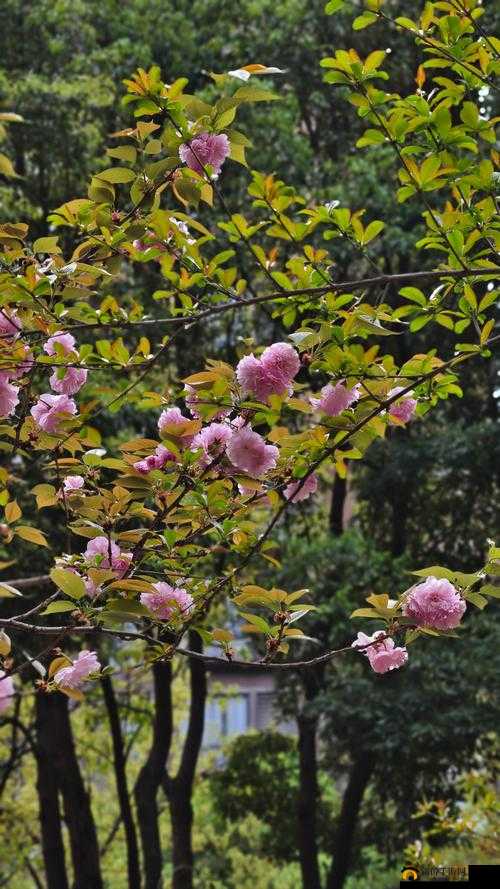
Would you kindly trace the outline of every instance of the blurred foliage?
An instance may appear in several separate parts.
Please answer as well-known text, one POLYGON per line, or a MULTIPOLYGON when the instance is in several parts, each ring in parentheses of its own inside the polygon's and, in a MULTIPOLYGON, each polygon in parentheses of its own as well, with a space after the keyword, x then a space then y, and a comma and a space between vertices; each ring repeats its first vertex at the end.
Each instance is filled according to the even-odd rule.
MULTIPOLYGON (((331 668, 317 676, 317 694, 305 707, 305 713, 320 715, 321 767, 333 777, 350 767, 357 757, 367 753, 376 755, 370 786, 361 811, 355 856, 358 867, 363 865, 362 847, 373 844, 394 862, 415 831, 410 817, 423 793, 456 795, 456 772, 466 767, 481 736, 499 725, 500 703, 494 677, 500 668, 498 623, 491 617, 499 611, 496 602, 489 614, 469 613, 466 622, 466 637, 443 640, 436 657, 436 639, 421 640, 419 647, 411 646, 407 668, 380 677, 368 672, 360 659, 344 659, 337 670, 335 660, 331 668)), ((303 620, 304 633, 316 640, 320 651, 349 644, 353 631, 347 616, 369 593, 394 593, 404 571, 414 567, 407 556, 396 557, 377 548, 376 542, 351 529, 338 537, 321 534, 309 541, 292 536, 282 552, 283 567, 274 580, 285 585, 291 577, 296 585, 313 587, 318 608, 303 620)), ((285 674, 280 683, 280 704, 287 716, 293 716, 301 704, 301 678, 285 674)), ((303 642, 303 656, 315 654, 310 642, 303 642)), ((430 534, 433 514, 427 513, 427 527, 430 534)), ((428 561, 421 549, 419 562, 428 561)), ((367 632, 380 628, 376 621, 367 632)))
MULTIPOLYGON (((214 816, 223 831, 238 822, 242 822, 250 813, 259 819, 267 828, 264 846, 271 857, 291 861, 298 857, 297 838, 290 817, 297 809, 299 781, 297 743, 295 738, 270 731, 245 733, 235 739, 226 749, 223 765, 214 771, 209 778, 209 788, 214 801, 214 816)), ((331 822, 338 805, 338 797, 326 773, 321 773, 319 779, 322 796, 318 817, 318 840, 320 849, 326 847, 325 840, 331 830, 331 822)))

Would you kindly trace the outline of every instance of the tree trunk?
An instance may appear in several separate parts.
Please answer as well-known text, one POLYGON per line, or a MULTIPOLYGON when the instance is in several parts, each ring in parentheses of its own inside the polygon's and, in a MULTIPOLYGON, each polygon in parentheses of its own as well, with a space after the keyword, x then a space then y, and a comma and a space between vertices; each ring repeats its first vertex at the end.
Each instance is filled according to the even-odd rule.
POLYGON ((362 799, 375 765, 375 757, 370 753, 362 751, 357 756, 353 764, 346 789, 343 798, 338 827, 334 841, 332 865, 328 877, 326 889, 342 889, 348 872, 351 858, 353 840, 362 799))
POLYGON ((329 523, 329 527, 332 534, 339 537, 344 531, 344 508, 347 492, 347 478, 342 478, 336 471, 332 487, 329 523))
POLYGON ((152 669, 154 684, 154 703, 155 709, 152 741, 148 757, 139 774, 134 791, 140 832, 144 866, 145 889, 159 889, 162 885, 162 855, 158 819, 157 793, 164 776, 172 735, 172 710, 171 687, 172 675, 170 663, 155 662, 152 669))
POLYGON ((76 754, 69 715, 68 699, 63 693, 54 693, 47 696, 47 705, 51 721, 50 730, 52 734, 55 753, 54 764, 63 799, 65 818, 69 833, 74 875, 73 889, 102 889, 103 885, 100 869, 98 844, 96 831, 88 794, 85 788, 76 754))
POLYGON ((114 765, 115 777, 121 817, 124 826, 127 850, 127 864, 129 889, 141 889, 141 877, 137 836, 128 787, 126 769, 126 763, 119 711, 112 681, 109 676, 104 676, 101 681, 101 686, 108 715, 113 745, 114 765))
POLYGON ((54 763, 55 756, 53 727, 51 711, 51 696, 40 692, 35 697, 35 719, 37 742, 36 758, 37 770, 37 790, 39 802, 39 812, 41 831, 41 840, 45 871, 47 889, 69 889, 66 870, 59 803, 57 773, 54 763))
MULTIPOLYGON (((189 720, 179 769, 174 779, 166 782, 167 795, 169 800, 172 829, 173 859, 173 870, 172 889, 192 889, 193 877, 192 824, 193 820, 192 795, 195 773, 203 735, 207 687, 205 663, 192 658, 189 665, 190 673, 190 707, 189 720)), ((201 652, 202 646, 198 635, 192 631, 189 635, 189 645, 192 650, 201 652)))
POLYGON ((317 776, 316 742, 317 718, 300 713, 297 718, 299 737, 298 742, 300 779, 297 815, 298 843, 303 889, 321 889, 318 861, 317 836, 317 797, 318 793, 317 776))

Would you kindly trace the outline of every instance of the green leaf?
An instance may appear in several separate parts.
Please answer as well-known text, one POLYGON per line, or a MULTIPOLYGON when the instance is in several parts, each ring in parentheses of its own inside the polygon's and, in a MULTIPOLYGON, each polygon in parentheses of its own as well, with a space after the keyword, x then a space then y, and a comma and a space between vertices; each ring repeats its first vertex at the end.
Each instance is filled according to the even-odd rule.
POLYGON ((372 12, 368 11, 355 18, 352 26, 354 31, 360 30, 365 28, 377 21, 377 15, 372 12))
POLYGON ((63 601, 56 601, 49 604, 47 608, 40 613, 43 615, 58 613, 69 612, 75 610, 75 605, 73 602, 63 601))
POLYGON ((97 178, 112 183, 124 183, 134 180, 136 174, 130 169, 122 167, 113 167, 98 173, 97 178))
POLYGON ((16 589, 10 585, 6 583, 0 583, 0 598, 22 597, 22 593, 21 593, 16 589))
POLYGON ((132 146, 120 146, 120 147, 109 149, 107 149, 107 154, 112 157, 121 160, 131 163, 135 163, 137 153, 136 149, 132 146))
POLYGON ((27 541, 40 546, 48 547, 49 545, 43 533, 38 529, 28 526, 17 526, 15 530, 17 535, 27 541))
POLYGON ((150 611, 143 605, 139 602, 132 599, 120 598, 118 599, 113 599, 108 602, 106 610, 110 612, 117 612, 121 614, 136 616, 150 616, 150 611))
POLYGON ((423 307, 426 307, 427 303, 426 297, 421 290, 415 287, 404 287, 399 290, 399 294, 405 298, 410 300, 414 302, 423 307))
POLYGON ((370 223, 365 230, 363 236, 363 244, 367 244, 372 240, 382 231, 385 226, 384 222, 379 220, 375 220, 370 223))
POLYGON ((329 0, 325 7, 325 14, 329 15, 333 14, 339 11, 343 8, 345 4, 345 0, 329 0))
POLYGON ((496 598, 500 598, 500 586, 496 586, 492 584, 488 584, 481 587, 480 593, 486 596, 490 596, 496 598))
POLYGON ((423 569, 412 571, 409 573, 423 577, 428 577, 432 576, 438 579, 445 579, 452 580, 454 576, 454 572, 448 569, 438 566, 431 566, 431 567, 423 569))
POLYGON ((256 628, 265 633, 270 633, 272 628, 270 626, 262 617, 242 612, 241 615, 247 622, 255 626, 256 628))
POLYGON ((16 500, 8 502, 5 508, 5 518, 6 522, 11 523, 16 521, 22 516, 22 512, 16 500))
POLYGON ((377 610, 370 608, 360 608, 353 611, 350 616, 352 618, 356 617, 360 617, 376 619, 380 620, 381 616, 377 610))
POLYGON ((0 154, 0 174, 8 178, 18 178, 17 174, 9 158, 3 154, 0 154))
POLYGON ((232 97, 240 102, 255 102, 279 100, 280 96, 268 90, 251 86, 245 86, 238 89, 232 97))
POLYGON ((486 606, 488 602, 487 598, 479 593, 464 593, 465 599, 473 604, 477 607, 482 610, 486 606))
POLYGON ((53 237, 44 237, 36 239, 33 245, 33 249, 35 253, 40 253, 59 254, 62 252, 58 245, 58 237, 51 236, 53 237))
POLYGON ((67 595, 74 599, 79 599, 86 595, 85 585, 83 579, 78 575, 62 568, 55 568, 50 571, 50 576, 56 586, 60 589, 67 595))

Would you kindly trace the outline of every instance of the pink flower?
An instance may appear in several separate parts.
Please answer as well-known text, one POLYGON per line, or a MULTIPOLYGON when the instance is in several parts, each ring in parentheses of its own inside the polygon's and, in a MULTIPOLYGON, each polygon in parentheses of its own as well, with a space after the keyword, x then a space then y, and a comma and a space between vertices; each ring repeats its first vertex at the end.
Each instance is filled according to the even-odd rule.
POLYGON ((8 707, 10 703, 10 699, 14 694, 14 686, 12 678, 6 675, 4 671, 0 669, 0 713, 4 712, 8 707))
POLYGON ((65 494, 69 494, 80 489, 84 487, 84 478, 79 475, 74 475, 68 476, 63 480, 63 488, 65 494))
POLYGON ((359 383, 349 390, 342 381, 335 385, 327 384, 321 391, 321 396, 319 399, 313 398, 309 399, 314 408, 331 417, 335 417, 358 401, 359 397, 359 383))
POLYGON ((19 400, 18 394, 19 392, 19 387, 11 384, 6 373, 0 373, 0 418, 5 418, 9 416, 14 412, 19 400))
POLYGON ((392 638, 383 638, 385 634, 383 631, 376 631, 371 637, 359 631, 357 638, 352 644, 353 649, 362 646, 370 646, 363 649, 362 653, 366 655, 374 672, 379 673, 385 673, 401 667, 405 664, 408 659, 408 653, 406 647, 396 647, 392 638), (381 637, 383 639, 379 642, 374 641, 381 637))
POLYGON ((65 355, 75 351, 75 339, 71 334, 58 331, 48 339, 44 345, 43 348, 46 353, 51 356, 57 354, 56 343, 65 355))
POLYGON ((193 451, 202 447, 203 453, 200 459, 200 463, 205 467, 209 465, 220 455, 224 452, 233 435, 231 428, 226 424, 214 422, 205 427, 193 438, 192 447, 193 451))
POLYGON ((49 380, 51 388, 56 392, 67 395, 74 395, 84 385, 87 379, 88 371, 82 368, 70 367, 65 368, 62 366, 54 371, 49 380))
POLYGON ((225 160, 230 155, 230 144, 228 138, 225 134, 212 134, 204 132, 196 136, 187 143, 182 144, 179 148, 179 155, 181 160, 191 169, 201 174, 204 172, 204 168, 208 165, 212 166, 214 176, 218 176, 225 160))
POLYGON ((101 591, 101 587, 97 585, 95 581, 91 577, 87 576, 83 576, 82 580, 83 579, 87 595, 92 599, 101 591))
POLYGON ((256 396, 258 400, 267 401, 269 396, 274 390, 273 381, 269 379, 265 369, 261 361, 251 354, 242 358, 239 362, 236 368, 236 376, 239 383, 244 392, 252 394, 256 396))
POLYGON ((84 556, 87 561, 92 561, 97 567, 110 568, 110 557, 112 562, 119 556, 121 552, 118 545, 104 536, 97 536, 89 541, 85 551, 84 556), (103 558, 98 559, 99 556, 103 558))
POLYGON ((283 395, 292 393, 292 381, 300 369, 300 361, 296 352, 290 344, 279 342, 266 348, 261 358, 257 359, 253 354, 243 357, 238 364, 236 370, 237 379, 244 392, 254 394, 260 401, 267 401, 271 394, 283 395))
POLYGON ((147 243, 141 239, 137 239, 132 242, 132 246, 139 252, 145 252, 151 248, 166 252, 167 248, 164 243, 156 239, 156 234, 152 231, 149 230, 145 233, 149 240, 147 243))
POLYGON ((318 477, 314 474, 310 474, 300 488, 300 480, 291 483, 285 488, 284 493, 285 498, 293 503, 301 501, 308 498, 308 497, 316 492, 318 485, 318 477))
POLYGON ((135 469, 143 474, 147 474, 153 470, 159 469, 157 470, 163 469, 168 462, 176 461, 175 455, 162 445, 159 445, 156 449, 154 454, 135 462, 133 465, 135 469))
POLYGON ((164 582, 159 582, 153 585, 156 591, 153 593, 142 593, 140 596, 141 603, 151 611, 157 619, 168 620, 175 616, 186 616, 193 610, 194 604, 193 598, 184 588, 175 588, 164 582))
POLYGON ((8 311, 6 308, 0 308, 0 339, 17 339, 22 329, 22 324, 15 311, 15 310, 8 311))
POLYGON ((234 466, 258 478, 275 467, 279 454, 278 448, 273 445, 268 445, 262 437, 248 426, 244 426, 233 434, 226 448, 227 455, 234 466))
POLYGON ((77 410, 75 402, 64 394, 58 395, 54 395, 50 393, 44 393, 40 397, 37 403, 32 407, 30 412, 37 425, 41 427, 44 431, 51 433, 55 433, 59 431, 59 425, 67 416, 76 414, 77 410))
POLYGON ((279 342, 273 344, 265 349, 260 360, 266 372, 271 379, 275 380, 277 385, 281 385, 285 391, 300 370, 300 360, 296 351, 291 345, 283 342, 279 342))
MULTIPOLYGON (((194 418, 201 418, 201 414, 196 405, 200 402, 200 398, 198 396, 195 388, 189 385, 185 385, 188 392, 185 398, 185 402, 186 406, 194 418)), ((228 416, 231 412, 231 408, 222 408, 218 409, 216 414, 213 417, 214 420, 222 419, 228 416)), ((201 401, 204 401, 203 397, 201 401)))
POLYGON ((111 569, 121 574, 125 573, 130 564, 131 557, 131 553, 122 553, 118 545, 104 536, 99 536, 90 540, 84 553, 84 557, 92 566, 104 569, 111 569))
POLYGON ((90 674, 99 671, 101 666, 97 657, 97 653, 93 651, 83 650, 78 655, 78 656, 71 666, 67 666, 62 668, 55 673, 53 679, 56 684, 64 688, 77 689, 86 681, 90 674))
POLYGON ((162 411, 158 421, 158 426, 160 433, 168 434, 169 428, 172 435, 180 438, 181 442, 184 447, 189 447, 193 439, 193 435, 189 434, 183 434, 182 430, 190 420, 182 414, 181 410, 177 407, 172 407, 162 411), (179 427, 176 431, 175 427, 179 427))
POLYGON ((409 592, 403 607, 403 614, 413 620, 417 626, 424 626, 443 630, 452 629, 458 626, 466 609, 466 604, 450 581, 429 576, 425 581, 413 587, 409 592))
POLYGON ((10 368, 7 375, 9 379, 17 379, 27 373, 33 366, 33 357, 30 349, 28 345, 23 343, 18 343, 12 358, 12 364, 16 363, 16 368, 10 368), (23 358, 17 354, 21 349, 24 354, 23 358))
MULTIPOLYGON (((409 422, 413 417, 418 403, 416 399, 412 397, 410 392, 409 394, 398 402, 391 404, 388 410, 389 416, 405 423, 409 422)), ((390 390, 387 397, 389 398, 403 391, 403 387, 397 387, 390 390)))

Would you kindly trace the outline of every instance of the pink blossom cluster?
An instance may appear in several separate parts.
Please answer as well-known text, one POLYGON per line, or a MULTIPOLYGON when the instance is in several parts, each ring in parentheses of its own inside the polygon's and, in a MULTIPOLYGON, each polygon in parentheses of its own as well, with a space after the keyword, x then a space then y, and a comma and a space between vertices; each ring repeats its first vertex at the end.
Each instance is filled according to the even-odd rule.
POLYGON ((167 621, 178 616, 187 617, 192 611, 194 607, 194 598, 183 588, 173 587, 165 582, 159 582, 153 585, 155 592, 146 593, 142 593, 140 597, 141 604, 148 608, 157 619, 167 621))
MULTIPOLYGON (((70 396, 76 394, 87 381, 88 371, 84 368, 62 365, 55 366, 49 381, 51 388, 57 394, 44 393, 40 396, 36 404, 32 407, 30 412, 37 425, 44 431, 50 434, 60 433, 62 424, 67 418, 77 413, 76 403, 70 396)), ((57 330, 45 343, 43 348, 48 356, 74 356, 75 360, 79 357, 75 347, 75 340, 72 334, 57 330)))
POLYGON ((189 447, 193 440, 193 434, 185 431, 186 425, 191 422, 189 418, 183 415, 179 407, 170 407, 162 412, 158 421, 159 432, 166 435, 170 434, 180 439, 181 447, 189 447))
POLYGON ((20 335, 22 331, 22 324, 15 310, 9 310, 2 308, 0 311, 0 339, 11 340, 16 340, 20 335))
POLYGON ((283 492, 286 499, 293 503, 299 502, 308 498, 317 491, 318 485, 318 478, 316 474, 312 473, 303 482, 300 479, 287 485, 283 492))
POLYGON ((47 433, 58 433, 61 427, 61 423, 69 417, 77 413, 77 408, 74 400, 63 394, 59 395, 55 395, 50 393, 44 393, 39 398, 36 404, 32 407, 30 412, 37 425, 47 433))
POLYGON ((333 417, 337 416, 357 402, 360 396, 360 385, 358 384, 349 389, 342 380, 335 385, 328 384, 321 389, 320 398, 310 398, 313 407, 328 416, 333 417))
POLYGON ((95 567, 112 570, 120 577, 124 575, 130 566, 131 558, 131 553, 122 552, 117 544, 104 536, 97 536, 89 541, 83 556, 87 562, 89 567, 95 567))
POLYGON ((279 451, 276 446, 267 444, 264 438, 253 430, 247 424, 234 432, 226 448, 226 453, 233 466, 256 478, 260 478, 276 467, 279 451))
POLYGON ((174 454, 162 445, 160 444, 155 450, 154 454, 135 462, 133 465, 136 470, 142 474, 147 474, 153 470, 162 470, 168 463, 175 462, 176 458, 174 454))
POLYGON ((62 487, 64 492, 64 494, 68 495, 82 489, 84 487, 85 481, 83 477, 79 475, 71 475, 64 478, 62 487))
POLYGON ((387 637, 383 631, 376 631, 371 637, 362 632, 358 633, 357 639, 353 642, 351 647, 356 648, 362 648, 362 653, 367 657, 374 672, 379 673, 385 673, 401 667, 408 661, 408 653, 406 647, 396 647, 392 638, 387 637))
MULTIPOLYGON (((0 418, 5 418, 11 416, 14 412, 19 402, 19 388, 10 381, 23 374, 23 370, 18 366, 0 372, 0 418)), ((0 344, 4 347, 14 344, 20 335, 22 328, 22 324, 17 314, 14 310, 9 310, 2 308, 0 311, 0 344)), ((25 349, 25 354, 29 355, 29 349, 25 349)))
POLYGON ((62 688, 77 689, 87 680, 90 674, 98 672, 101 666, 95 651, 82 650, 72 664, 61 668, 54 675, 53 679, 56 684, 62 688))
MULTIPOLYGON (((161 435, 170 435, 178 440, 181 449, 187 448, 192 444, 194 436, 191 432, 184 431, 190 422, 189 417, 184 416, 179 408, 175 406, 163 410, 158 421, 158 428, 161 435)), ((170 463, 178 462, 174 453, 160 443, 152 454, 133 463, 134 469, 144 475, 154 470, 162 470, 170 463)))
POLYGON ((447 630, 457 628, 466 609, 466 603, 449 580, 428 576, 425 581, 413 587, 409 592, 403 606, 403 614, 413 620, 417 626, 423 626, 439 630, 447 630))
POLYGON ((8 373, 0 373, 0 418, 5 418, 11 416, 14 412, 19 402, 19 387, 12 384, 8 373))
POLYGON ((204 132, 195 136, 187 142, 182 144, 179 148, 179 158, 191 169, 202 175, 206 167, 211 166, 214 178, 218 176, 224 162, 230 153, 230 145, 228 137, 224 134, 219 134, 204 132))
MULTIPOLYGON (((55 369, 49 380, 52 390, 60 394, 71 395, 76 394, 85 383, 87 379, 88 372, 85 368, 69 367, 62 365, 55 369)), ((58 331, 50 337, 44 345, 44 351, 50 356, 61 354, 66 356, 74 354, 75 358, 79 355, 75 348, 75 339, 71 334, 58 331)))
MULTIPOLYGON (((76 405, 69 396, 74 395, 86 382, 88 372, 84 368, 60 366, 55 367, 49 381, 54 393, 43 393, 31 410, 31 415, 39 427, 49 433, 57 433, 63 420, 68 416, 76 414, 76 405)), ((16 367, 0 373, 0 418, 12 415, 19 402, 19 387, 10 382, 28 371, 34 365, 29 347, 23 343, 24 359, 16 362, 16 367)), ((71 334, 58 331, 45 342, 43 349, 50 356, 77 354, 75 350, 75 340, 71 334)), ((22 334, 22 324, 16 312, 2 309, 0 313, 0 338, 9 343, 15 342, 22 334)))
MULTIPOLYGON (((409 422, 414 416, 418 402, 409 391, 407 395, 396 401, 389 406, 388 411, 389 417, 403 423, 409 422)), ((390 398, 403 391, 403 387, 395 387, 389 391, 387 397, 390 398)))
POLYGON ((202 454, 199 461, 204 468, 208 466, 225 452, 232 437, 232 430, 228 424, 213 422, 206 426, 195 435, 192 442, 192 450, 202 449, 202 454))
POLYGON ((289 344, 282 342, 278 342, 266 348, 260 358, 256 358, 253 353, 241 359, 236 368, 236 377, 244 393, 253 395, 260 401, 267 402, 271 394, 283 396, 292 394, 293 390, 292 382, 300 368, 300 359, 295 349, 289 344))
POLYGON ((4 712, 9 706, 11 697, 14 695, 14 686, 12 678, 6 675, 5 671, 0 670, 0 713, 4 712))

